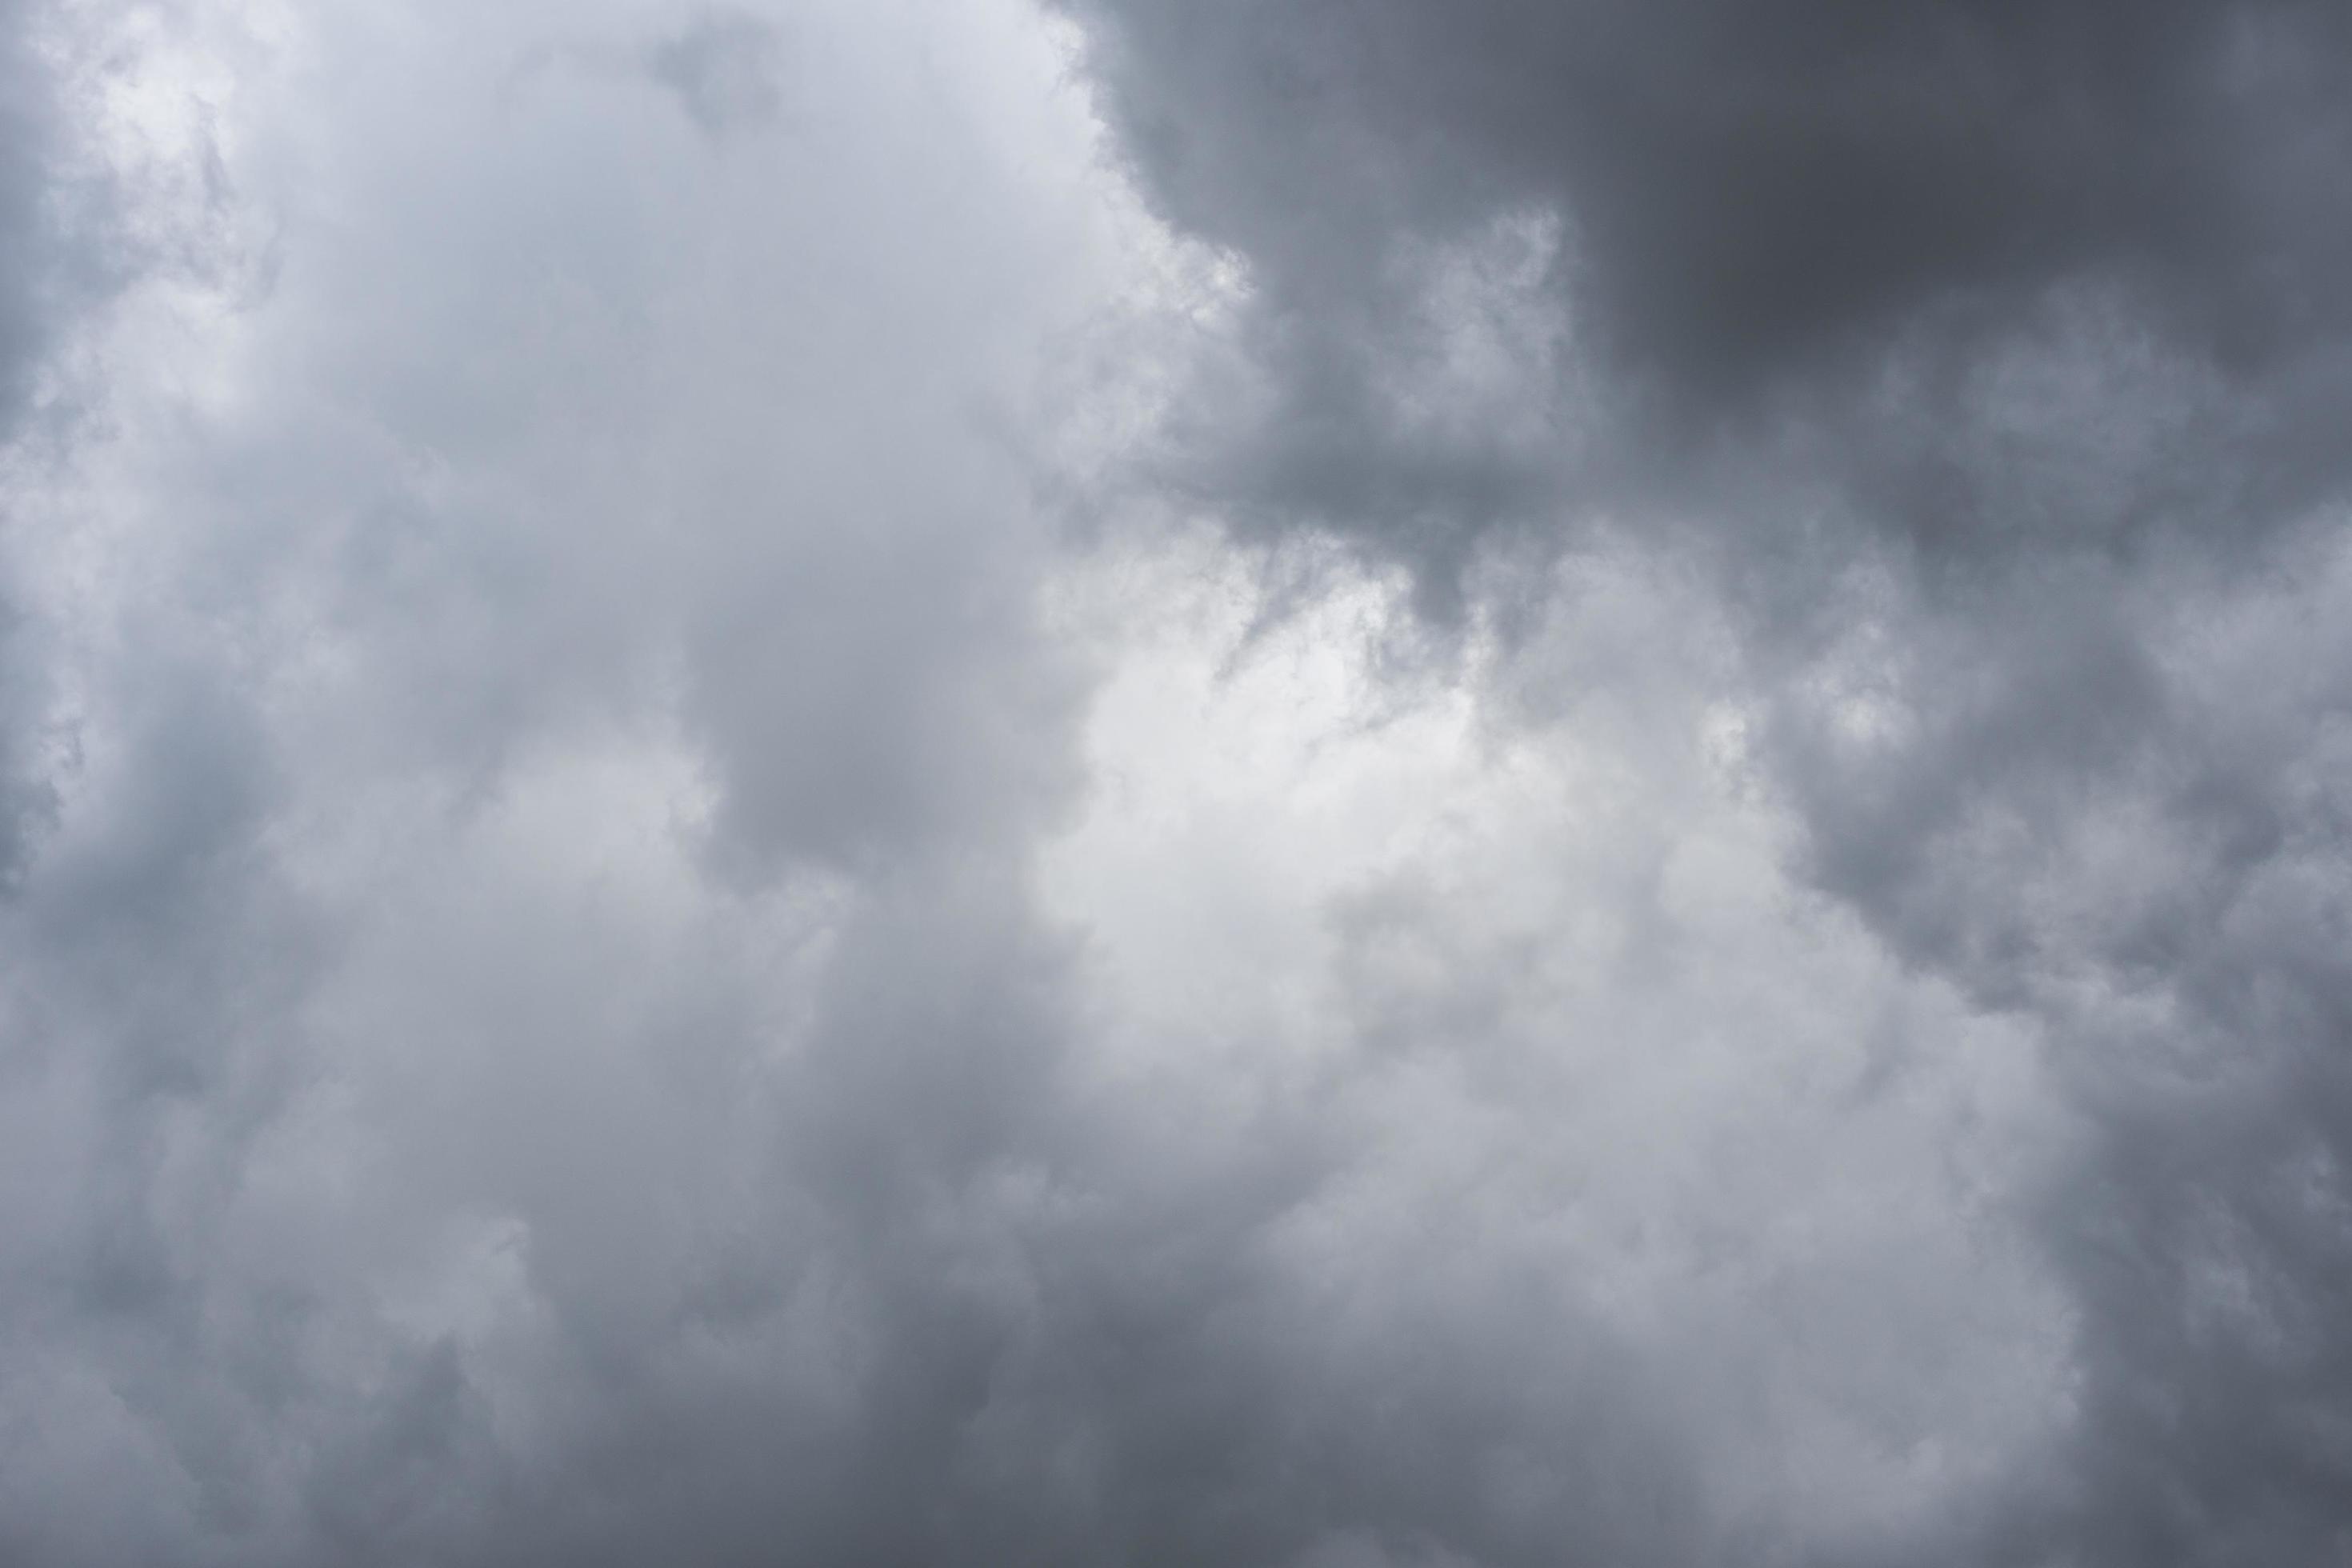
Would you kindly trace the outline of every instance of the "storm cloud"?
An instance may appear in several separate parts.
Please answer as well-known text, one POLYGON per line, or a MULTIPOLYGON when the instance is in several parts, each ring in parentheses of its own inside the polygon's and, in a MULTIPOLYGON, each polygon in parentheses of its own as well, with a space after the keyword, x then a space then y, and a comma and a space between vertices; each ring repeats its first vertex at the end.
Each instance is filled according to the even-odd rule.
POLYGON ((1146 465, 1184 493, 1223 501, 1254 538, 1326 537, 1405 569, 1442 614, 1515 602, 1522 584, 1479 564, 1495 547, 1548 561, 1625 534, 1711 575, 1741 631, 1759 779, 1803 824, 1795 866, 1902 955, 2002 1016, 2032 1020, 2088 1140, 2042 1195, 2032 1229, 2068 1296, 2077 1357, 2068 1438, 2006 1537, 1921 1551, 1997 1561, 2314 1561, 2344 1550, 2346 1188, 2342 647, 2347 348, 2347 35, 2336 8, 2297 5, 1192 6, 1079 3, 1123 148, 1159 211, 1246 259, 1258 287, 1236 374, 1264 391, 1245 419, 1202 399, 1146 465), (1533 437, 1423 419, 1477 323, 1427 260, 1448 253, 1520 279, 1485 297, 1523 324, 1492 348, 1533 437))
POLYGON ((2352 1548, 2352 559, 2344 435, 2352 385, 2352 24, 2330 5, 1033 1, 0 5, 0 1558, 32 1564, 949 1563, 2217 1565, 2334 1561, 2352 1548))

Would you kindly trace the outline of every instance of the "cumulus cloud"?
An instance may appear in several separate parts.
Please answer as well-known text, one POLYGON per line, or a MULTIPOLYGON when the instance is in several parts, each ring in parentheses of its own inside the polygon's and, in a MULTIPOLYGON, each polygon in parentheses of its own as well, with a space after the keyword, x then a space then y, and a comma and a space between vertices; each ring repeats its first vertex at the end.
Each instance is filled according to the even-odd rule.
POLYGON ((1360 4, 830 0, 768 5, 84 6, 0 0, 0 1558, 61 1563, 1947 1563, 2321 1561, 2344 1547, 2346 1514, 2346 726, 2344 26, 2326 6, 1360 4))

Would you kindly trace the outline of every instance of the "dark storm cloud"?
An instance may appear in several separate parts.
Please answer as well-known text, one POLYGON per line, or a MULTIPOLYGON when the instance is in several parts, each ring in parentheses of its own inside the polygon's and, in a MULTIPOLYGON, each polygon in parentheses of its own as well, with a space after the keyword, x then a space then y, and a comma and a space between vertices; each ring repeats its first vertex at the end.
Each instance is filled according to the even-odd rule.
MULTIPOLYGON (((1698 466, 1736 488, 1759 454, 1822 470, 1871 521, 1951 549, 2033 532, 2108 539, 2163 520, 2215 529, 2214 500, 2242 532, 2339 476, 2352 233, 2341 172, 2352 142, 2341 9, 2318 4, 1739 5, 1157 5, 1149 0, 1075 0, 1109 115, 1154 201, 1178 223, 1250 258, 1286 391, 1287 427, 1246 437, 1251 452, 1279 439, 1297 482, 1266 500, 1442 564, 1459 532, 1542 508, 1473 449, 1451 495, 1414 504, 1393 436, 1362 416, 1361 365, 1413 354, 1391 268, 1402 242, 1464 237, 1516 204, 1558 207, 1569 227, 1556 275, 1590 351, 1606 365, 1606 408, 1622 426, 1580 486, 1632 466, 1643 495, 1698 466), (2084 347, 2098 363, 2215 383, 2189 444, 2100 474, 2105 492, 2069 494, 2063 519, 2022 517, 1977 449, 1990 436, 1974 397, 1990 365, 2100 326, 2115 341, 2084 347)), ((2017 459, 2081 462, 2091 431, 2043 428, 2011 435, 2017 459)), ((2138 419, 2130 385, 2070 420, 2138 419)), ((1226 475, 1263 489, 1264 458, 1226 475)))
POLYGON ((1068 0, 1120 145, 1158 208, 1250 269, 1240 354, 1261 395, 1181 403, 1150 472, 1246 534, 1335 534, 1414 572, 1425 604, 1453 616, 1465 591, 1510 601, 1507 569, 1463 588, 1486 544, 1578 548, 1604 515, 1717 574, 1744 629, 1760 763, 1807 821, 1806 867, 1909 960, 1957 979, 1980 1005, 2038 1020, 2096 1133, 2047 1199, 2042 1240, 2079 1312, 2080 1415, 2071 1453, 1986 1533, 1918 1545, 1919 1561, 2278 1563, 2340 1553, 2352 1526, 2345 1312, 2352 1197, 2352 977, 2338 955, 2352 858, 2341 751, 2344 517, 2352 339, 2352 31, 2340 6, 2303 4, 1419 4, 1265 5, 1068 0), (1381 401, 1382 386, 1429 376, 1445 314, 1415 256, 1484 244, 1498 219, 1531 209, 1558 215, 1562 237, 1543 285, 1579 351, 1532 389, 1549 434, 1504 447, 1474 430, 1431 438, 1381 401))

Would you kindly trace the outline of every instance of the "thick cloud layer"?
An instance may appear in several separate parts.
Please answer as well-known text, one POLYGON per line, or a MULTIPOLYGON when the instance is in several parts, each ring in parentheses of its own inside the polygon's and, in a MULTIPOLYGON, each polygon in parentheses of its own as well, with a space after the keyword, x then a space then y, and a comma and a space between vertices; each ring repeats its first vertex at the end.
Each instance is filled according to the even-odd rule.
MULTIPOLYGON (((2243 533, 2340 479, 2347 266, 2346 24, 2337 6, 2279 0, 2234 5, 1672 4, 1265 5, 1074 0, 1135 169, 1171 219, 1250 259, 1286 428, 1225 432, 1229 499, 1304 514, 1445 569, 1458 566, 1463 533, 1555 506, 1560 475, 1513 485, 1553 454, 1494 452, 1489 431, 1405 430, 1366 378, 1431 357, 1433 324, 1413 308, 1418 251, 1475 241, 1501 216, 1534 209, 1567 225, 1547 265, 1582 353, 1576 424, 1612 423, 1566 481, 1623 504, 1716 504, 1762 463, 1948 552, 2048 534, 2109 542, 2218 509, 2243 533), (2168 437, 2154 452, 2115 451, 2155 429, 2168 437), (2021 488, 2010 468, 2061 469, 2021 488)), ((1789 520, 1758 515, 1749 529, 1786 532, 1789 520)))
POLYGON ((2071 1438, 2004 1527, 1928 1555, 2104 1563, 2319 1561, 2343 1550, 2352 1483, 2343 1436, 2347 1186, 2345 783, 2340 763, 2347 350, 2347 35, 2339 8, 2310 5, 1392 5, 1280 7, 1081 0, 1113 121, 1159 209, 1243 258, 1258 290, 1226 376, 1259 390, 1244 418, 1210 394, 1176 423, 1149 469, 1263 538, 1335 537, 1414 574, 1424 602, 1450 618, 1523 599, 1524 570, 1479 578, 1481 559, 1588 550, 1605 519, 1712 574, 1741 625, 1761 776, 1802 817, 1810 873, 1906 957, 2041 1031, 2093 1141, 2045 1193, 2036 1231, 2076 1322, 2071 1438), (1467 342, 1517 418, 1446 425, 1467 342), (1465 266, 1507 280, 1467 311, 1445 279, 1465 266))
POLYGON ((1622 5, 825 0, 769 5, 0 5, 0 1559, 16 1563, 2083 1564, 2327 1562, 2349 1539, 2347 697, 2345 24, 2314 5, 1622 5))

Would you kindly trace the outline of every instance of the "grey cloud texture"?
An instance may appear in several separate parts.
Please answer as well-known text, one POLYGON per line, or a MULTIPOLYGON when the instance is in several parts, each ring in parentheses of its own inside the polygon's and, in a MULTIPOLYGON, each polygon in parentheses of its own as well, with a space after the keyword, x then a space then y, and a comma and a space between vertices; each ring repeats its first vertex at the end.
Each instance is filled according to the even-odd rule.
POLYGON ((636 79, 668 93, 692 122, 717 140, 774 124, 786 110, 790 56, 780 25, 756 13, 730 7, 711 7, 677 19, 639 18, 640 31, 652 22, 652 30, 634 42, 577 37, 537 40, 523 47, 514 66, 513 83, 520 88, 548 70, 572 71, 611 81, 636 79))
POLYGON ((1260 399, 1237 421, 1204 395, 1144 469, 1262 541, 1332 537, 1406 569, 1445 618, 1510 617, 1522 584, 1478 562, 1591 550, 1615 527, 1715 577, 1741 626, 1759 780, 1805 823, 1799 864, 1900 952, 1995 1010, 2034 1021, 2091 1133, 2042 1199, 2041 1245, 2073 1302, 2078 1401, 2071 1436, 1990 1531, 1918 1546, 1923 1560, 2245 1563, 2330 1558, 2347 1538, 2341 1317, 2346 1264, 2345 972, 2335 957, 2346 882, 2336 589, 2343 562, 2347 37, 2336 8, 2296 5, 1192 6, 1075 3, 1129 162, 1160 211, 1244 259, 1256 291, 1232 361, 1260 399), (1497 448, 1489 427, 1433 439, 1396 387, 1443 384, 1465 318, 1418 259, 1434 247, 1481 256, 1532 209, 1559 232, 1540 283, 1566 359, 1534 337, 1517 357, 1541 437, 1497 448))
POLYGON ((25 383, 35 367, 44 316, 39 297, 51 264, 41 253, 42 226, 43 163, 49 132, 43 78, 22 41, 26 19, 21 6, 12 6, 5 16, 11 45, 4 68, 8 84, 8 153, 5 174, 0 174, 0 201, 5 202, 10 238, 0 281, 5 281, 6 307, 0 318, 0 363, 5 364, 6 411, 13 421, 26 391, 25 383))
POLYGON ((772 26, 749 12, 715 11, 700 16, 675 35, 645 47, 645 68, 656 81, 677 92, 688 113, 714 135, 772 120, 782 107, 782 47, 772 26))
POLYGON ((1574 420, 1613 429, 1567 480, 1619 504, 1706 504, 1801 473, 1877 531, 1903 531, 1945 556, 2003 551, 2021 536, 2118 545, 2164 525, 2244 533, 2315 500, 2338 481, 2346 308, 2344 24, 2336 7, 2292 3, 2217 5, 1166 5, 1076 0, 1110 116, 1148 192, 1172 220, 1250 258, 1289 428, 1232 433, 1225 463, 1267 500, 1433 565, 1458 570, 1463 534, 1544 512, 1561 485, 1512 486, 1513 468, 1475 447, 1406 442, 1363 390, 1368 367, 1426 360, 1428 324, 1413 307, 1412 247, 1475 237, 1498 215, 1527 205, 1559 214, 1568 232, 1550 268, 1590 377, 1574 420), (2167 438, 2137 453, 2113 449, 2157 429, 2167 438), (2018 466, 2048 479, 2019 494, 2018 466))
MULTIPOLYGON (((0 49, 0 431, 12 437, 26 413, 49 321, 43 301, 62 269, 52 243, 43 201, 53 132, 47 82, 26 44, 24 7, 12 5, 0 13, 0 27, 8 40, 0 49)), ((13 879, 22 869, 26 838, 43 800, 36 765, 26 756, 29 712, 38 702, 22 674, 0 686, 0 712, 8 716, 0 731, 0 879, 13 879)), ((0 647, 13 637, 15 617, 0 599, 0 647)))
POLYGON ((1318 1568, 2315 1562, 2343 1552, 2347 1518, 2346 662, 2352 561, 2342 536, 2344 25, 2319 5, 1867 7, 834 0, 769 5, 54 6, 0 3, 17 134, 0 146, 5 434, 0 771, 20 807, 0 931, 0 1558, 28 1564, 1245 1563, 1318 1568))

